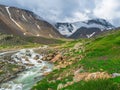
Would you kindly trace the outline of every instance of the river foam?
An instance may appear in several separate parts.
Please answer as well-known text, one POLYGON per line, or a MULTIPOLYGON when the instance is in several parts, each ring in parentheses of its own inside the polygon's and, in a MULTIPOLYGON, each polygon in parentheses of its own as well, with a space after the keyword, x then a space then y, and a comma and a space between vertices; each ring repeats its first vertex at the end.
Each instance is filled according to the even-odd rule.
POLYGON ((26 68, 26 70, 21 73, 18 74, 18 78, 17 76, 16 78, 12 80, 2 84, 0 90, 30 90, 35 83, 43 78, 44 74, 44 73, 51 72, 53 67, 53 64, 40 60, 42 59, 42 55, 41 55, 37 53, 35 53, 33 49, 24 49, 22 50, 21 50, 11 56, 11 60, 13 60, 10 62, 14 62, 13 61, 18 64, 20 65, 24 65, 26 68))

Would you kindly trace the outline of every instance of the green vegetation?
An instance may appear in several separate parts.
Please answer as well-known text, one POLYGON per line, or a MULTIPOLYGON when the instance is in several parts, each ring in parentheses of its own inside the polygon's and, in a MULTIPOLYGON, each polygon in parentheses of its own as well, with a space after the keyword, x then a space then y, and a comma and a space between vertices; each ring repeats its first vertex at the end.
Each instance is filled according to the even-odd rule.
POLYGON ((91 72, 92 71, 101 71, 99 70, 110 72, 108 73, 113 73, 115 72, 120 73, 120 49, 119 51, 120 45, 120 31, 116 31, 118 32, 115 32, 106 36, 99 37, 93 40, 91 40, 91 43, 87 44, 86 47, 86 56, 81 62, 86 70, 91 72))
POLYGON ((81 81, 77 83, 75 83, 72 85, 62 89, 63 90, 119 90, 118 84, 113 82, 112 79, 103 79, 105 80, 100 79, 98 80, 91 80, 84 82, 86 81, 81 81))
POLYGON ((50 38, 52 39, 47 38, 37 37, 20 37, 11 35, 1 34, 0 35, 0 50, 3 49, 9 49, 13 48, 11 49, 27 48, 38 47, 42 45, 49 45, 47 44, 52 45, 61 44, 65 42, 65 40, 59 39, 54 39, 50 38))
MULTIPOLYGON (((48 75, 42 80, 36 84, 35 85, 32 89, 33 90, 57 90, 59 84, 67 84, 68 82, 72 82, 74 78, 74 72, 82 67, 83 67, 83 70, 80 71, 80 73, 83 72, 106 72, 110 74, 115 73, 120 73, 120 31, 113 31, 115 32, 110 32, 106 33, 101 36, 89 39, 85 39, 70 41, 63 40, 49 39, 41 38, 29 37, 23 38, 11 36, 4 37, 4 39, 0 39, 0 45, 0 49, 6 48, 17 47, 24 48, 35 47, 39 47, 40 45, 49 44, 54 44, 50 46, 56 47, 58 48, 54 50, 53 48, 53 51, 48 51, 51 53, 55 53, 53 52, 57 50, 59 51, 60 49, 60 52, 64 52, 63 54, 65 61, 60 61, 56 62, 55 65, 56 66, 60 64, 58 63, 62 63, 66 62, 66 64, 70 62, 72 62, 71 64, 64 67, 63 68, 55 69, 48 75), (80 42, 81 44, 82 42, 82 46, 78 47, 80 42), (75 48, 76 45, 77 50, 73 48, 75 48), (83 50, 85 47, 85 51, 83 50), (43 43, 41 42, 46 41, 43 43)), ((117 78, 105 79, 92 80, 84 81, 84 80, 74 83, 63 88, 60 90, 120 90, 120 77, 115 77, 117 78)))
MULTIPOLYGON (((74 72, 74 71, 79 69, 81 66, 85 69, 84 70, 80 72, 98 72, 96 71, 104 72, 108 72, 109 74, 116 73, 120 73, 120 31, 116 31, 112 32, 106 33, 101 36, 95 38, 89 39, 79 40, 71 41, 61 45, 62 46, 58 48, 70 49, 69 50, 67 53, 65 53, 66 61, 69 62, 74 58, 74 60, 72 64, 64 68, 61 68, 57 70, 55 70, 47 76, 41 81, 36 84, 32 89, 33 90, 57 90, 58 85, 62 83, 63 84, 65 84, 73 80, 74 72), (85 48, 85 52, 83 53, 82 53, 79 51, 71 50, 77 42, 78 44, 79 42, 84 43, 85 48), (84 57, 81 61, 79 57, 80 56, 83 55, 84 57), (58 79, 61 78, 60 80, 58 79)), ((96 80, 82 81, 75 83, 66 87, 60 90, 120 90, 120 77, 116 77, 118 78, 105 79, 101 80, 101 79, 96 80)))

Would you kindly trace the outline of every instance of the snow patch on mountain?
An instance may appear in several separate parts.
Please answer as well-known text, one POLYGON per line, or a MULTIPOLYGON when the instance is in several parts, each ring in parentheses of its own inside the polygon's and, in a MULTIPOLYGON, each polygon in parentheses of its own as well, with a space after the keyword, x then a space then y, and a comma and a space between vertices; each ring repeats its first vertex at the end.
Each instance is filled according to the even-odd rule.
POLYGON ((91 33, 93 34, 87 35, 86 34, 87 38, 91 38, 96 32, 91 33))
POLYGON ((103 19, 91 19, 93 20, 83 21, 71 23, 59 23, 55 24, 55 26, 61 34, 69 37, 71 35, 78 30, 78 29, 83 27, 88 28, 99 28, 101 31, 113 29, 114 27, 114 26, 105 20, 103 19))
POLYGON ((23 14, 22 15, 23 18, 26 22, 27 20, 23 14))
POLYGON ((9 7, 5 7, 8 14, 12 22, 13 21, 20 29, 24 30, 24 28, 20 25, 13 19, 9 10, 9 7))
POLYGON ((37 23, 36 25, 39 30, 41 30, 41 28, 37 23))

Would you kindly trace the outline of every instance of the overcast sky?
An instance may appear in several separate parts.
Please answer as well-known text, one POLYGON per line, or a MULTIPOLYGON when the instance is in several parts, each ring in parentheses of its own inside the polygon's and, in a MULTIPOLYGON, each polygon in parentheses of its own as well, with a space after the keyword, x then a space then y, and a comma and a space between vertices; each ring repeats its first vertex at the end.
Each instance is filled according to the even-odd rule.
POLYGON ((10 5, 11 6, 15 6, 21 8, 30 10, 34 12, 38 15, 42 17, 47 20, 52 21, 67 22, 71 22, 82 21, 87 20, 93 18, 101 18, 105 19, 109 21, 113 24, 119 26, 120 26, 120 0, 0 0, 0 4, 10 5))

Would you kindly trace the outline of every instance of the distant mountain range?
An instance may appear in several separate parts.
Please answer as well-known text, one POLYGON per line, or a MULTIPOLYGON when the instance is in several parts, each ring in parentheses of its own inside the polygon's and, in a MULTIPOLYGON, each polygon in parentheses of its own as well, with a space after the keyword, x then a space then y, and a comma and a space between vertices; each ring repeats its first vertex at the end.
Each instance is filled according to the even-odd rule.
POLYGON ((107 21, 103 19, 93 19, 91 20, 83 21, 72 23, 56 23, 55 26, 61 34, 71 38, 78 38, 82 37, 89 38, 106 30, 110 30, 115 28, 112 24, 107 21))
POLYGON ((115 28, 112 24, 107 21, 106 20, 97 18, 98 19, 93 19, 85 21, 81 21, 72 23, 66 22, 68 23, 63 23, 59 22, 54 24, 54 25, 49 23, 49 22, 42 19, 42 17, 38 16, 32 12, 27 10, 17 8, 13 7, 3 6, 5 5, 0 5, 0 33, 11 34, 21 36, 33 36, 37 37, 54 38, 62 38, 64 36, 68 38, 74 38, 72 39, 83 38, 89 38, 97 35, 105 31, 107 31, 115 28))

